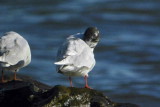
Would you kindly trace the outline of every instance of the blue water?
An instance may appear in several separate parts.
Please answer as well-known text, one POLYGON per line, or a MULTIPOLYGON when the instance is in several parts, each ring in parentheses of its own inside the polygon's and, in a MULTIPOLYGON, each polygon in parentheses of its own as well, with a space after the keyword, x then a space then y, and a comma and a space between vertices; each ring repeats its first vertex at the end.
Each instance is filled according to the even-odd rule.
MULTIPOLYGON (((36 1, 30 0, 25 1, 19 0, 1 0, 0 5, 0 35, 8 31, 15 31, 19 33, 27 39, 30 45, 32 53, 32 61, 29 66, 22 69, 19 73, 31 76, 35 79, 52 86, 59 84, 60 85, 70 86, 66 76, 56 73, 54 63, 58 47, 68 35, 77 33, 78 32, 83 32, 89 26, 97 26, 101 33, 101 40, 95 50, 96 65, 93 70, 89 74, 89 85, 94 89, 102 91, 113 100, 119 102, 128 102, 137 104, 143 107, 156 107, 160 106, 160 80, 159 82, 160 74, 160 0, 68 0, 64 1, 60 0, 40 0, 36 1)), ((83 77, 74 77, 73 82, 75 87, 84 87, 84 82, 83 77)))

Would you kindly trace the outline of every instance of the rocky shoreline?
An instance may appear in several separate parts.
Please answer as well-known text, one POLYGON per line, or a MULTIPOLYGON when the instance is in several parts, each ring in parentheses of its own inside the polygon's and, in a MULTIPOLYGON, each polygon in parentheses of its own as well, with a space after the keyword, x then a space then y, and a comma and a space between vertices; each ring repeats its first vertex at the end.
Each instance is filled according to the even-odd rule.
POLYGON ((3 107, 13 107, 11 106, 18 107, 139 107, 138 105, 127 103, 118 103, 114 102, 111 100, 101 92, 96 90, 84 88, 67 87, 58 85, 51 87, 49 86, 32 79, 28 77, 23 77, 22 81, 10 81, 4 84, 0 83, 0 106, 3 107))

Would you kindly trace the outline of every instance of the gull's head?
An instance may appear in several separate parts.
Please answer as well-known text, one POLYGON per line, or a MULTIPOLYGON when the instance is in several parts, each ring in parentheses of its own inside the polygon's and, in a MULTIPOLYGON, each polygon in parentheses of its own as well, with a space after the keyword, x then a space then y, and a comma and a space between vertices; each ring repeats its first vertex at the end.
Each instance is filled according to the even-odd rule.
POLYGON ((95 48, 99 41, 100 36, 99 35, 99 30, 95 27, 91 27, 87 28, 84 34, 84 38, 83 36, 84 41, 88 44, 90 48, 95 48))

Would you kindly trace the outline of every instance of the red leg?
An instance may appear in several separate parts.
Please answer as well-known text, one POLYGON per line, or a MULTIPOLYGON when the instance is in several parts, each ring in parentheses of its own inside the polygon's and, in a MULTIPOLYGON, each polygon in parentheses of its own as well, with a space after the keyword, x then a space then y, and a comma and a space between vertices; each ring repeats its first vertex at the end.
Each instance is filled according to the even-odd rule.
POLYGON ((91 89, 88 85, 87 77, 88 78, 87 76, 84 77, 85 81, 85 88, 87 88, 91 89))
POLYGON ((70 86, 73 87, 72 82, 72 78, 70 77, 69 76, 70 86))
POLYGON ((19 81, 23 81, 21 79, 17 78, 17 73, 16 75, 17 71, 16 69, 14 72, 14 76, 13 80, 16 81, 16 80, 19 81))
POLYGON ((4 82, 4 73, 2 69, 2 73, 1 77, 2 75, 1 80, 3 84, 4 82))
POLYGON ((16 75, 16 70, 14 73, 14 80, 17 80, 16 75))

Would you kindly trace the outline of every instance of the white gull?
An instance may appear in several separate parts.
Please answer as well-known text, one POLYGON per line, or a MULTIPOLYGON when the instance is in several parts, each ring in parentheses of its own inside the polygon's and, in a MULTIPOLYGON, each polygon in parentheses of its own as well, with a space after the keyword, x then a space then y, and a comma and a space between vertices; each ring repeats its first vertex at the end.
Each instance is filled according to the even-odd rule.
POLYGON ((95 65, 96 61, 95 60, 93 51, 99 41, 99 30, 95 27, 89 27, 89 29, 88 27, 83 35, 83 33, 79 33, 74 35, 69 36, 66 40, 61 46, 58 51, 57 56, 57 62, 54 63, 57 65, 56 68, 57 72, 63 74, 67 76, 69 76, 70 84, 72 87, 72 82, 71 77, 74 76, 83 76, 85 79, 85 88, 90 88, 88 85, 87 81, 88 73, 92 70, 95 65))
POLYGON ((29 45, 27 41, 21 36, 17 33, 12 31, 5 33, 4 36, 0 37, 0 69, 2 73, 2 82, 4 82, 4 71, 10 71, 14 72, 14 80, 18 79, 16 77, 16 73, 19 69, 28 65, 31 61, 31 54, 29 45))

